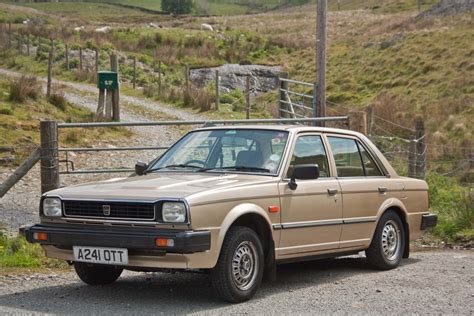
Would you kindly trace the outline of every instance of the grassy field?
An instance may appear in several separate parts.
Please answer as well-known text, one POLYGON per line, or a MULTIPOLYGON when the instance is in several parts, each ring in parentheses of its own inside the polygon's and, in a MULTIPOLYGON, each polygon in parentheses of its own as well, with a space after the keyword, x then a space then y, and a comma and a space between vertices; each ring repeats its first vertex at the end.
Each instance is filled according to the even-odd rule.
MULTIPOLYGON (((20 163, 39 143, 39 121, 45 119, 53 119, 64 122, 82 122, 93 121, 93 113, 85 109, 68 104, 57 88, 53 97, 48 99, 42 94, 40 85, 34 77, 25 77, 20 79, 9 80, 4 78, 0 79, 0 147, 14 148, 15 159, 14 164, 20 163)), ((72 129, 60 134, 60 141, 62 145, 73 145, 88 146, 98 140, 113 141, 119 141, 131 136, 131 132, 125 129, 89 130, 85 132, 72 129)), ((11 153, 1 153, 6 157, 11 153)))

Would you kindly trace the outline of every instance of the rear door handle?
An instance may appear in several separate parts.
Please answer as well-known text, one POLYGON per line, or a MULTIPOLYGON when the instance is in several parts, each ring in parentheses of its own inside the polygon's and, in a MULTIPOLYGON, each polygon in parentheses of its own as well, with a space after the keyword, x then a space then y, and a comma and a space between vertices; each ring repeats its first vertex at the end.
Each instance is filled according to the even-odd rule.
POLYGON ((388 191, 387 187, 379 187, 378 190, 380 193, 384 193, 388 191))
POLYGON ((327 191, 330 196, 333 196, 337 194, 338 190, 336 189, 329 189, 328 187, 327 191))

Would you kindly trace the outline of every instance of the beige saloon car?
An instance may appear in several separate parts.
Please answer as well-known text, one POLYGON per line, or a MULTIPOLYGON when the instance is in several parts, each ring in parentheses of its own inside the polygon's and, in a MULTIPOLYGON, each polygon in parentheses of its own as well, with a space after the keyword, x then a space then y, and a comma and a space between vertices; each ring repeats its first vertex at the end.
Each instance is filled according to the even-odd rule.
POLYGON ((41 198, 40 209, 41 223, 30 227, 25 230, 28 241, 41 244, 48 257, 66 260, 73 265, 80 279, 91 285, 102 285, 115 282, 124 269, 136 271, 197 270, 209 272, 216 294, 226 301, 237 302, 248 300, 255 294, 264 278, 275 278, 277 263, 341 256, 365 251, 368 263, 376 269, 391 269, 397 267, 402 259, 409 257, 409 241, 420 237, 425 229, 436 225, 437 216, 429 213, 428 187, 425 181, 398 176, 387 160, 371 141, 361 134, 352 131, 326 128, 278 125, 274 126, 230 126, 202 128, 189 132, 159 157, 147 164, 137 162, 135 174, 129 177, 62 188, 47 193, 41 198))

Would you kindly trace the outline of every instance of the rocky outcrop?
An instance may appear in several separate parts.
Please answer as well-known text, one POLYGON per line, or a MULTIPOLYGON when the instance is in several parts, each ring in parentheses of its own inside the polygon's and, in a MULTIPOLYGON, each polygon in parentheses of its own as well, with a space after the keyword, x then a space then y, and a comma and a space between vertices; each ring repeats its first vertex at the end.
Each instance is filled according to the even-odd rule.
POLYGON ((219 67, 203 68, 190 69, 190 81, 197 86, 204 86, 210 82, 215 80, 215 71, 219 69, 220 90, 223 92, 228 92, 238 88, 245 91, 246 83, 246 77, 250 75, 251 85, 251 90, 253 94, 271 91, 278 87, 278 76, 281 71, 281 67, 277 66, 249 65, 226 64, 219 67))

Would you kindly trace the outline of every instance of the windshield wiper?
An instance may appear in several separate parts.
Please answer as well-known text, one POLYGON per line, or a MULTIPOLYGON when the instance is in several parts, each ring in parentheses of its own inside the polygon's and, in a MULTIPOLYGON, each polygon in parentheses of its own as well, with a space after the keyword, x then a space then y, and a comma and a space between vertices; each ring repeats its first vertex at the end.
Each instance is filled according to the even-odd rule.
POLYGON ((155 168, 147 170, 146 170, 145 174, 151 173, 160 170, 170 168, 188 168, 203 169, 202 167, 197 166, 193 165, 181 164, 176 164, 172 165, 169 165, 162 167, 155 168))
POLYGON ((224 167, 206 168, 202 168, 199 170, 197 171, 202 172, 212 170, 227 170, 246 171, 257 171, 269 173, 270 171, 269 169, 257 167, 247 166, 227 166, 229 167, 224 167))

